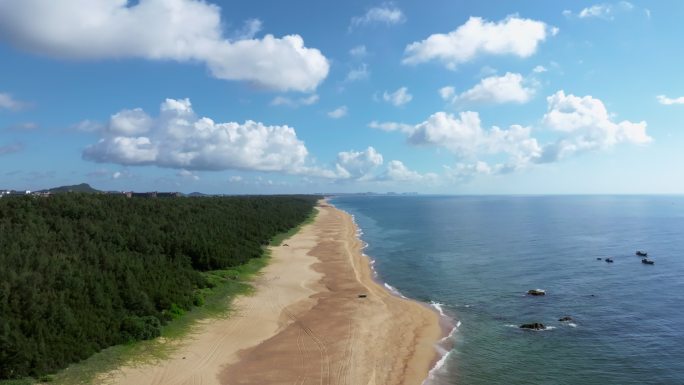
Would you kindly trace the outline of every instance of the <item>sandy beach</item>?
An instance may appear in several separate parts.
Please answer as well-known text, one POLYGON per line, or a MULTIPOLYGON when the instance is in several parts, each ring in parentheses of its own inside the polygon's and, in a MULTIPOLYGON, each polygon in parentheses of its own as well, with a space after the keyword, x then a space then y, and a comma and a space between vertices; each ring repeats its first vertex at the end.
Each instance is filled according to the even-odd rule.
POLYGON ((100 377, 101 384, 139 385, 143 384, 186 385, 278 384, 365 385, 421 384, 436 359, 435 344, 443 335, 438 313, 420 303, 395 296, 375 281, 367 258, 362 254, 360 242, 351 216, 321 201, 315 222, 305 226, 281 246, 273 248, 272 260, 255 281, 254 295, 240 297, 235 302, 236 313, 229 318, 207 321, 198 326, 195 332, 184 340, 169 359, 138 367, 125 367, 100 377))

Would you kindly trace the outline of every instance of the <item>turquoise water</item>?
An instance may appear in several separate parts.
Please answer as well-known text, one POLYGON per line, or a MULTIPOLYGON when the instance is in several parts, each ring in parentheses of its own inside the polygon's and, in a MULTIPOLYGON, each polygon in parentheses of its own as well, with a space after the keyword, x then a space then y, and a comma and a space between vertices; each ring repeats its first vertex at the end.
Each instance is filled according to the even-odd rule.
POLYGON ((431 384, 684 384, 684 197, 605 196, 499 197, 350 196, 333 198, 332 203, 354 215, 368 245, 364 252, 371 257, 381 280, 397 288, 403 295, 423 301, 440 303, 447 314, 461 324, 450 337, 453 344, 443 367, 435 371, 431 384), (538 332, 520 330, 517 325, 527 322, 541 322, 551 328, 538 332), (644 265, 634 253, 638 249, 646 249, 656 265, 644 265), (534 288, 546 289, 545 297, 527 297, 524 292, 534 288), (573 323, 559 323, 558 318, 567 315, 574 317, 573 323), (596 259, 612 256, 615 262, 611 264, 596 259))

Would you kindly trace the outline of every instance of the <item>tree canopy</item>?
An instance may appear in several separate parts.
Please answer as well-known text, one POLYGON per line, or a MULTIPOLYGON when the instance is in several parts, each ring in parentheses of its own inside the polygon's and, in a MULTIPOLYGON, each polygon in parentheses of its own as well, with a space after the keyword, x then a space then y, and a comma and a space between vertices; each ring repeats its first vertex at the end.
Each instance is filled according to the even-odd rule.
POLYGON ((172 318, 174 312, 199 304, 197 293, 209 284, 200 272, 237 266, 262 255, 264 246, 276 235, 297 226, 310 214, 317 197, 302 196, 169 198, 158 199, 132 198, 112 195, 71 193, 49 197, 6 197, 0 199, 0 379, 36 376, 55 371, 111 345, 158 336, 162 325, 172 318))

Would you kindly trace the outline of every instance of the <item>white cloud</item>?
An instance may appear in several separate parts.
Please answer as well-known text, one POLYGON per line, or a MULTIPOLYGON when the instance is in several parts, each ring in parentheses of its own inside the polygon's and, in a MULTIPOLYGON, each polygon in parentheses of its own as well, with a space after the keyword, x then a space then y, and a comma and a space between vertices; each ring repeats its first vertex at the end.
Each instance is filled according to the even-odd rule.
POLYGON ((684 104, 684 96, 675 98, 670 98, 664 95, 659 95, 658 94, 657 99, 660 104, 667 105, 680 104, 684 104))
POLYGON ((413 132, 414 126, 402 123, 392 122, 381 122, 373 121, 368 124, 368 127, 385 131, 389 132, 394 131, 398 131, 402 132, 407 133, 413 132))
POLYGON ((150 117, 151 124, 144 120, 129 120, 143 122, 141 127, 128 127, 126 131, 137 134, 125 134, 109 129, 103 130, 101 139, 96 143, 86 147, 82 154, 84 159, 102 163, 114 163, 124 165, 155 165, 161 167, 190 170, 224 170, 229 169, 267 171, 323 176, 330 176, 331 173, 307 165, 308 152, 303 142, 298 138, 294 129, 287 126, 268 126, 262 123, 249 120, 241 124, 236 122, 218 123, 209 118, 196 116, 188 99, 175 100, 168 99, 161 105, 159 117, 150 117))
POLYGON ((234 35, 236 40, 253 39, 257 33, 262 30, 262 24, 261 20, 257 19, 249 19, 244 22, 243 26, 240 30, 236 31, 234 35))
POLYGON ((614 122, 602 101, 591 96, 580 97, 570 94, 566 95, 562 89, 547 98, 548 110, 543 119, 543 123, 552 129, 565 135, 557 142, 544 148, 543 161, 551 161, 580 152, 599 149, 608 148, 620 143, 647 144, 653 140, 646 132, 647 123, 643 121, 637 123, 628 121, 614 122))
POLYGON ((357 68, 351 69, 348 73, 345 80, 348 82, 351 82, 359 80, 367 79, 370 75, 367 64, 363 63, 357 68))
POLYGON ((381 180, 408 182, 431 181, 437 180, 438 176, 433 173, 421 174, 408 168, 400 160, 393 160, 389 162, 385 171, 379 178, 381 180))
POLYGON ((463 182, 471 179, 479 175, 488 175, 497 173, 497 170, 493 169, 487 162, 481 161, 476 161, 472 163, 467 163, 459 162, 454 167, 444 166, 446 176, 453 180, 463 182))
MULTIPOLYGON (((198 62, 206 64, 213 76, 220 79, 246 81, 261 87, 284 91, 312 91, 328 76, 329 63, 319 50, 306 47, 300 35, 288 35, 281 38, 267 35, 260 39, 245 39, 233 41, 223 36, 221 14, 218 6, 199 0, 141 0, 134 5, 124 0, 85 1, 81 0, 46 1, 42 0, 23 0, 19 1, 0 1, 0 39, 6 40, 22 49, 53 57, 77 59, 141 58, 151 60, 172 60, 182 62, 198 62)), ((251 21, 244 37, 255 34, 261 22, 251 21)))
POLYGON ((243 177, 239 176, 230 176, 229 178, 229 182, 234 183, 238 183, 243 181, 243 177))
POLYGON ((534 67, 533 72, 536 73, 543 73, 548 71, 549 70, 545 67, 541 65, 538 65, 534 67))
POLYGON ((371 8, 363 16, 356 16, 352 18, 350 28, 377 23, 389 25, 403 23, 406 19, 402 11, 391 3, 386 3, 381 6, 371 8))
POLYGON ((437 59, 450 69, 455 69, 458 65, 469 61, 481 55, 514 55, 520 57, 528 57, 535 53, 540 42, 545 41, 548 35, 555 35, 558 29, 549 26, 543 22, 530 19, 523 19, 516 16, 510 16, 500 22, 490 22, 478 17, 470 17, 468 21, 455 30, 445 34, 434 34, 422 41, 411 43, 406 48, 403 63, 413 65, 437 59))
POLYGON ((359 58, 363 58, 367 56, 368 54, 367 49, 365 45, 359 45, 350 49, 349 53, 352 57, 359 58))
POLYGON ((339 119, 347 115, 348 111, 348 110, 347 106, 341 106, 337 108, 327 113, 330 118, 336 119, 339 119))
POLYGON ((200 177, 194 173, 188 170, 182 169, 176 175, 179 177, 187 179, 196 181, 200 179, 200 177))
POLYGON ((372 174, 379 166, 383 164, 383 158, 381 154, 376 151, 373 147, 369 147, 363 151, 351 151, 338 153, 336 165, 336 171, 338 178, 343 179, 368 180, 372 179, 372 174))
POLYGON ((383 100, 392 104, 395 106, 401 106, 411 101, 413 97, 408 91, 407 87, 401 87, 392 93, 388 93, 386 90, 383 94, 383 100))
POLYGON ((613 17, 611 15, 612 11, 612 6, 605 4, 592 5, 593 6, 582 9, 578 14, 579 18, 603 18, 608 19, 613 17))
POLYGON ((440 96, 443 100, 451 100, 455 94, 455 88, 452 86, 446 86, 439 89, 438 92, 440 96))
POLYGON ((13 98, 11 94, 5 93, 0 93, 0 109, 4 109, 16 111, 24 107, 26 104, 13 98))
POLYGON ((530 87, 526 87, 524 83, 529 83, 519 74, 510 72, 500 77, 494 76, 482 79, 479 84, 457 96, 453 97, 452 102, 473 102, 496 103, 527 103, 533 96, 536 90, 530 87))
POLYGON ((508 156, 509 167, 517 168, 523 167, 541 155, 541 148, 536 139, 531 137, 531 128, 512 124, 507 130, 495 126, 488 130, 482 128, 478 112, 467 111, 461 113, 457 116, 444 112, 436 112, 425 121, 415 126, 414 130, 409 135, 409 143, 416 145, 429 145, 445 147, 460 158, 476 158, 481 155, 503 154, 508 156))
POLYGON ((153 122, 152 118, 139 108, 131 110, 123 110, 111 116, 108 126, 106 128, 110 133, 114 135, 131 136, 145 134, 151 129, 153 122))
MULTIPOLYGON (((597 4, 584 8, 577 13, 577 17, 581 19, 586 19, 595 18, 607 20, 614 20, 616 13, 621 12, 627 12, 632 11, 635 7, 632 3, 625 1, 621 1, 616 3, 603 3, 597 4)), ((574 15, 572 11, 568 10, 565 10, 561 13, 566 17, 570 18, 574 15)))
POLYGON ((287 97, 283 96, 278 96, 273 99, 270 104, 274 106, 285 106, 295 108, 302 106, 312 105, 319 101, 319 97, 317 94, 313 94, 306 97, 294 98, 287 97))

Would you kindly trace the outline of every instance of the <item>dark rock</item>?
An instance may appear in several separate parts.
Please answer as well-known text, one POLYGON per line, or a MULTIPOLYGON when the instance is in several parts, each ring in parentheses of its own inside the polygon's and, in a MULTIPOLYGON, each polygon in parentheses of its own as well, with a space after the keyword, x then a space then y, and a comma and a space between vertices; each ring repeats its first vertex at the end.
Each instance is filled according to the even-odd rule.
POLYGON ((560 322, 568 322, 573 321, 573 318, 570 316, 564 316, 559 319, 560 322))
POLYGON ((601 260, 603 259, 600 257, 595 258, 600 261, 601 260))
POLYGON ((367 296, 367 294, 360 294, 359 293, 358 298, 366 298, 367 296))
POLYGON ((532 290, 528 290, 527 294, 529 295, 536 296, 541 296, 545 295, 545 291, 541 289, 530 289, 532 290))
POLYGON ((544 325, 541 323, 536 322, 534 323, 529 323, 520 325, 519 328, 523 329, 538 330, 542 330, 546 329, 545 325, 544 325))

